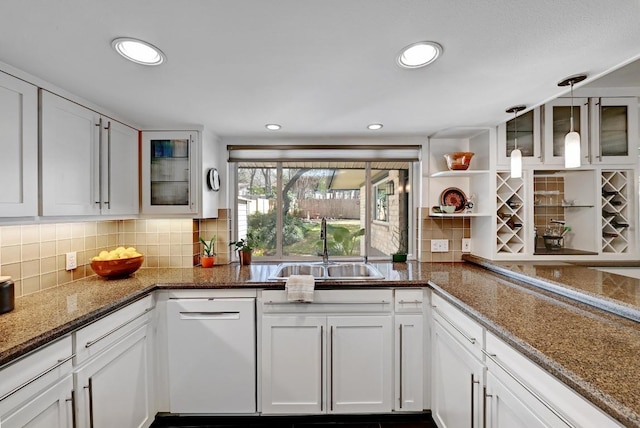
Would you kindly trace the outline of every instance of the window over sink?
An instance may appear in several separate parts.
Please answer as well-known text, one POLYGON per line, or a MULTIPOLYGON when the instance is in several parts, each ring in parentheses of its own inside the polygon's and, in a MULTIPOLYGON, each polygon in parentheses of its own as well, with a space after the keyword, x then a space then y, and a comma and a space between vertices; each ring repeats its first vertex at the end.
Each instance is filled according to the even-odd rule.
MULTIPOLYGON (((320 229, 322 217, 327 219, 328 251, 332 259, 362 257, 386 259, 399 250, 407 251, 408 236, 414 236, 409 229, 411 211, 410 178, 414 163, 410 160, 306 160, 278 160, 239 159, 232 163, 236 177, 235 232, 238 239, 250 233, 256 243, 253 254, 254 260, 320 260, 319 255, 322 251, 320 229)), ((297 148, 303 158, 306 150, 297 148)))

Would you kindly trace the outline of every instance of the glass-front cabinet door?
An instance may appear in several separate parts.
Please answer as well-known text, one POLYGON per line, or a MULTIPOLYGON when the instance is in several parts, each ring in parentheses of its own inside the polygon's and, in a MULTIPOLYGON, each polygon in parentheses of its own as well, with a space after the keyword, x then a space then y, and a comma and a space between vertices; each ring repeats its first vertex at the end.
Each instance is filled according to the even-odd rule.
POLYGON ((638 136, 638 101, 636 97, 621 98, 592 98, 590 105, 593 141, 592 142, 592 162, 609 164, 634 163, 637 158, 638 136))
POLYGON ((541 144, 540 109, 536 108, 525 113, 520 114, 517 118, 512 119, 498 126, 498 161, 499 165, 507 167, 510 163, 510 154, 516 147, 516 137, 517 139, 517 147, 522 152, 523 165, 536 165, 542 162, 541 144))
POLYGON ((142 207, 143 213, 187 214, 196 212, 197 203, 195 199, 197 195, 193 188, 195 180, 195 167, 197 133, 185 131, 174 132, 155 131, 151 132, 143 132, 142 151, 143 162, 142 169, 143 196, 142 207))
MULTIPOLYGON (((571 98, 559 98, 544 105, 544 164, 564 164, 564 143, 566 134, 570 132, 571 128, 570 120, 571 116, 571 106, 572 102, 571 98)), ((590 163, 589 130, 589 107, 587 98, 573 98, 573 129, 580 134, 581 144, 581 163, 584 165, 590 163)))

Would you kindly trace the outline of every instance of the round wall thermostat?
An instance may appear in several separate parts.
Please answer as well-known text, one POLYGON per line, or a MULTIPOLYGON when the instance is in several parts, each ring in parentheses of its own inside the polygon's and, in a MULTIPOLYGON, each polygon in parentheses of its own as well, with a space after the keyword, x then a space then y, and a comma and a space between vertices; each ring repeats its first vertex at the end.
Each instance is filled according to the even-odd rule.
POLYGON ((216 168, 212 168, 207 171, 206 182, 207 180, 207 185, 211 191, 219 191, 220 187, 220 180, 218 172, 216 168))

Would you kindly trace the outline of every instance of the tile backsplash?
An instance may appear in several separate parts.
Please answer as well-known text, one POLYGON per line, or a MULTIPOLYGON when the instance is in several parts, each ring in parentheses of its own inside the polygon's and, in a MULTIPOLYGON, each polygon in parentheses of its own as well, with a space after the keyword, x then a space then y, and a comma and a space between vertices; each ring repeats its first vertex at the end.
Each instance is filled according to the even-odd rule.
POLYGON ((419 221, 421 222, 422 236, 420 260, 423 262, 458 262, 462 261, 462 238, 471 238, 471 223, 470 218, 465 218, 429 217, 430 208, 426 207, 420 209, 419 221), (449 252, 431 252, 431 239, 445 239, 449 241, 449 252))
POLYGON ((216 235, 216 264, 227 264, 231 257, 228 245, 230 232, 229 209, 220 209, 218 219, 195 220, 189 219, 159 219, 92 221, 63 223, 0 226, 0 275, 12 276, 17 297, 60 285, 94 274, 90 267, 91 258, 103 250, 108 250, 121 246, 133 246, 145 255, 144 267, 191 267, 199 263, 201 248, 198 238, 202 235, 206 240, 216 235), (77 268, 71 271, 65 271, 65 254, 72 251, 77 253, 77 268))

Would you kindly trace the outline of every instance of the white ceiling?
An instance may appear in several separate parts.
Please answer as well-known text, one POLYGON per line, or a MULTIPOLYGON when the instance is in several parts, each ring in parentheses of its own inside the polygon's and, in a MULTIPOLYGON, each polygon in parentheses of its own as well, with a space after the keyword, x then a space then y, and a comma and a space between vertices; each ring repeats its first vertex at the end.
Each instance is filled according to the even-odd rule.
POLYGON ((538 105, 566 91, 556 83, 577 72, 596 77, 640 56, 640 1, 632 0, 253 0, 4 0, 0 1, 0 60, 112 111, 144 128, 203 125, 220 136, 275 136, 264 128, 265 123, 282 123, 281 136, 353 136, 430 135, 453 128, 490 126, 511 118, 503 111, 514 104, 538 105), (143 39, 161 48, 169 58, 165 65, 151 68, 128 62, 112 51, 110 40, 123 36, 143 39), (396 66, 395 57, 403 46, 422 40, 438 41, 445 50, 440 60, 423 69, 405 70, 396 66), (383 131, 366 131, 367 123, 384 122, 383 131))

